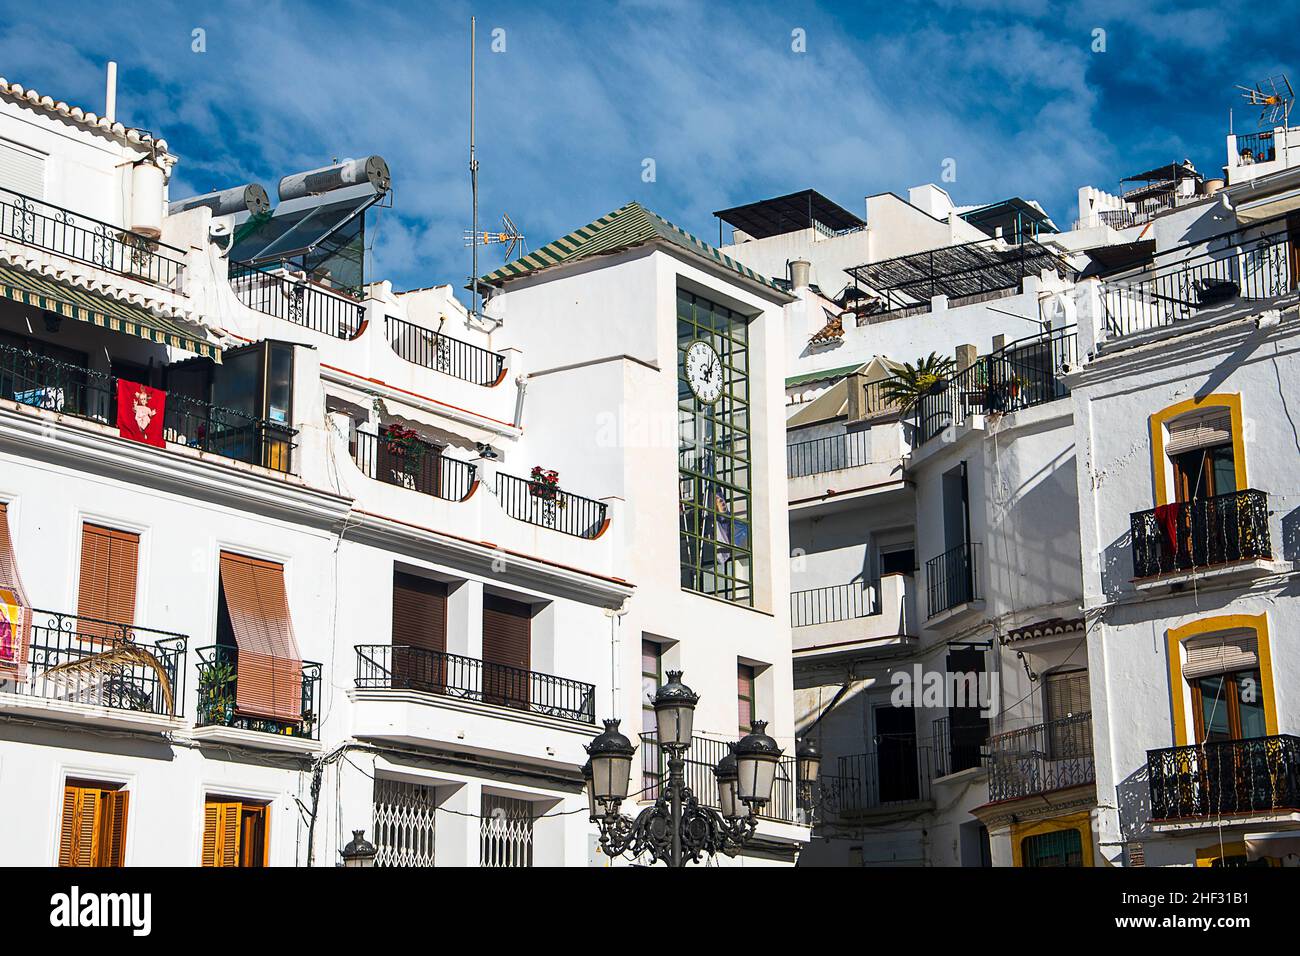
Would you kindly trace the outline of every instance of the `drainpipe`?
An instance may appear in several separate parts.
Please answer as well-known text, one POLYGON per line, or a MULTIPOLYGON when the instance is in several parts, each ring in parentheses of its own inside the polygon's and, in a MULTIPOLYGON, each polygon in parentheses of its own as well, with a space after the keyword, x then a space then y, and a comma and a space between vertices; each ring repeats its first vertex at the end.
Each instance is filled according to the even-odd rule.
POLYGON ((524 401, 529 379, 529 375, 525 372, 516 377, 515 382, 518 389, 513 423, 516 428, 522 428, 522 416, 524 401))

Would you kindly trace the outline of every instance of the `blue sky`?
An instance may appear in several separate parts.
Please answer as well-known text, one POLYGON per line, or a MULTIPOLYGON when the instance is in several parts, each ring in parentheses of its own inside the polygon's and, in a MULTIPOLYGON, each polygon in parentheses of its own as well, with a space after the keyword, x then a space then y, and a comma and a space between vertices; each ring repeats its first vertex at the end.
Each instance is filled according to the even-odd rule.
MULTIPOLYGON (((89 109, 102 110, 104 61, 119 61, 119 119, 161 133, 183 159, 171 189, 174 198, 256 179, 273 192, 279 176, 341 158, 380 153, 394 170, 395 208, 381 213, 374 235, 374 273, 404 288, 464 279, 470 266, 460 235, 470 222, 467 162, 468 20, 479 17, 481 211, 489 224, 508 211, 534 248, 634 198, 710 242, 718 237, 712 210, 812 186, 861 215, 865 195, 941 179, 945 160, 955 160, 956 180, 945 185, 959 204, 1017 196, 1037 198, 1065 228, 1074 217, 1078 185, 1113 187, 1122 175, 1189 156, 1205 173, 1221 167, 1230 108, 1240 131, 1255 128, 1257 114, 1243 106, 1234 87, 1285 70, 1299 81, 1295 12, 1286 4, 1105 1, 1064 5, 992 0, 961 3, 714 3, 644 0, 616 3, 135 3, 1 0, 0 75, 89 109), (192 50, 195 29, 204 30, 205 53, 192 50), (1104 30, 1105 52, 1094 52, 1094 30, 1104 30), (654 160, 654 182, 643 181, 644 160, 654 160), (806 37, 804 52, 793 50, 795 29, 806 37)), ((481 259, 485 272, 501 260, 491 249, 481 259)))

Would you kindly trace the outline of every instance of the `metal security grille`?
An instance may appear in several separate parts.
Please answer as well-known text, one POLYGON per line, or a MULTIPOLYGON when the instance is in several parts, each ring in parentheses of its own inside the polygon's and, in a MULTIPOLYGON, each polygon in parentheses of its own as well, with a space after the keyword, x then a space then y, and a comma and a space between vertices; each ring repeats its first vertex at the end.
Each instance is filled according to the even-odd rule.
POLYGON ((533 804, 528 801, 484 793, 481 802, 480 856, 481 866, 495 868, 533 866, 533 804))
POLYGON ((374 837, 377 850, 376 865, 383 867, 432 867, 435 860, 435 819, 437 800, 435 787, 376 777, 374 789, 374 837))

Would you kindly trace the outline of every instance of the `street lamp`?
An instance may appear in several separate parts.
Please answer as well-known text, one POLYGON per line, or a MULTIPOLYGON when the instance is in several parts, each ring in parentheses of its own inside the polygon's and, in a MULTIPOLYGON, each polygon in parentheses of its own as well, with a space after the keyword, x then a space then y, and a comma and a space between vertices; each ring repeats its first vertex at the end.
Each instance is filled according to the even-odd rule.
POLYGON ((339 851, 343 859, 343 867, 373 867, 378 850, 375 846, 365 839, 363 830, 352 830, 353 839, 339 851))
POLYGON ((798 742, 796 753, 799 784, 799 793, 802 811, 805 816, 805 821, 811 825, 815 820, 818 805, 817 794, 819 771, 822 758, 820 752, 812 740, 806 737, 798 742))
POLYGON ((667 755, 668 779, 654 803, 633 818, 619 812, 619 803, 627 797, 634 746, 617 730, 618 720, 606 720, 606 731, 596 736, 586 748, 590 758, 589 811, 600 829, 600 848, 609 856, 648 854, 651 863, 662 860, 672 867, 683 867, 688 861, 699 862, 701 855, 734 854, 755 835, 758 811, 769 802, 782 749, 764 731, 766 722, 756 721, 752 732, 737 744, 728 744, 729 751, 714 768, 721 811, 702 805, 685 781, 685 756, 692 746, 693 713, 700 697, 681 682, 681 671, 668 671, 668 681, 654 696, 658 749, 667 755))

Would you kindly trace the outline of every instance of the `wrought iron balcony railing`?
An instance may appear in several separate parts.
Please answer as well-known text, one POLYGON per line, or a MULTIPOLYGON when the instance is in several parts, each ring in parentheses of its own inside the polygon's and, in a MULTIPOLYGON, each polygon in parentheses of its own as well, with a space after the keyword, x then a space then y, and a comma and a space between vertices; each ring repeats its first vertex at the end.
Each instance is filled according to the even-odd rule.
POLYGON ((1157 821, 1217 817, 1228 815, 1300 810, 1300 737, 1280 735, 1211 743, 1149 751, 1147 763, 1152 819, 1157 821))
POLYGON ((929 801, 931 797, 931 782, 936 775, 934 748, 929 745, 918 745, 914 739, 908 738, 886 743, 873 752, 840 756, 837 761, 837 772, 833 775, 823 772, 819 780, 829 809, 840 816, 892 806, 929 801))
POLYGON ((869 430, 864 429, 793 443, 787 445, 787 476, 791 478, 802 477, 865 465, 870 461, 871 444, 869 430))
POLYGON ((255 311, 302 326, 335 338, 349 340, 360 334, 364 323, 365 306, 348 295, 333 291, 307 279, 295 277, 284 270, 273 271, 262 266, 249 263, 231 263, 229 279, 233 292, 242 303, 255 311))
POLYGON ((1270 559, 1272 554, 1267 493, 1248 489, 1207 498, 1201 498, 1131 514, 1131 545, 1135 578, 1142 578, 1209 567, 1243 560, 1270 559))
POLYGON ((177 292, 184 292, 184 251, 139 234, 7 189, 0 188, 0 236, 111 272, 130 277, 177 292))
POLYGON ((1052 330, 1049 334, 1028 337, 1008 344, 996 352, 979 358, 975 363, 943 382, 916 402, 914 408, 919 443, 930 441, 950 425, 963 425, 969 416, 1011 412, 1052 402, 1068 396, 1070 391, 1059 378, 1067 366, 1077 363, 1077 328, 1070 326, 1052 330))
POLYGON ((480 385, 490 387, 499 384, 505 375, 504 356, 445 334, 424 328, 393 316, 385 318, 388 340, 396 354, 406 361, 480 385))
POLYGON ((319 733, 319 686, 322 666, 318 663, 303 661, 302 666, 301 720, 286 721, 240 714, 236 711, 238 679, 238 653, 236 648, 223 645, 211 645, 196 650, 198 661, 198 707, 196 726, 222 726, 265 733, 316 740, 319 733))
POLYGON ((968 543, 953 548, 926 562, 927 605, 929 618, 942 612, 981 598, 978 576, 979 545, 968 543))
POLYGON ((413 690, 511 708, 537 714, 595 724, 595 687, 587 683, 482 660, 417 647, 377 644, 356 646, 357 664, 356 687, 364 689, 413 690))
POLYGON ((1273 130, 1245 134, 1237 134, 1236 139, 1236 146, 1238 154, 1238 165, 1242 165, 1240 161, 1248 152, 1253 163, 1261 163, 1270 162, 1276 158, 1276 142, 1273 130))
MULTIPOLYGON (((183 716, 185 658, 188 639, 185 635, 77 615, 27 608, 31 622, 23 681, 13 681, 5 690, 20 695, 77 704, 172 717, 183 716)), ((21 663, 21 653, 11 634, 7 642, 0 642, 0 654, 13 664, 21 663)))
POLYGON ((879 594, 879 582, 868 583, 859 581, 838 585, 791 592, 791 627, 802 627, 861 618, 881 613, 879 594))
POLYGON ((942 777, 984 765, 988 739, 987 721, 971 720, 954 725, 948 716, 937 718, 932 722, 935 766, 935 777, 942 777))
POLYGON ((433 443, 419 442, 420 451, 413 451, 408 448, 398 452, 381 436, 359 431, 355 437, 354 460, 360 470, 370 478, 450 501, 463 501, 472 493, 477 483, 476 465, 446 456, 433 443))
MULTIPOLYGON (((168 393, 165 404, 163 436, 168 442, 283 472, 289 472, 296 429, 175 393, 168 393)), ((112 376, 0 343, 0 398, 105 424, 116 423, 117 380, 112 376)))
POLYGON ((571 493, 545 483, 521 478, 502 472, 497 472, 496 494, 507 514, 514 518, 545 528, 586 539, 594 539, 603 534, 608 524, 606 503, 571 493))
MULTIPOLYGON (((685 783, 702 805, 720 810, 714 768, 728 752, 727 741, 695 735, 685 757, 685 783)), ((778 764, 771 800, 758 816, 762 818, 787 823, 799 823, 796 759, 783 755, 778 764)), ((658 744, 655 731, 640 734, 643 790, 638 799, 650 802, 658 797, 658 789, 668 777, 667 754, 658 744)))
POLYGON ((989 802, 1013 799, 1094 783, 1095 775, 1091 713, 1082 713, 995 735, 989 740, 989 802))
POLYGON ((1300 276, 1296 275, 1294 236, 1281 218, 1162 252, 1153 264, 1106 279, 1102 294, 1105 317, 1105 339, 1116 339, 1139 332, 1166 327, 1195 318, 1205 310, 1235 302, 1257 303, 1270 301, 1296 291, 1300 276))

